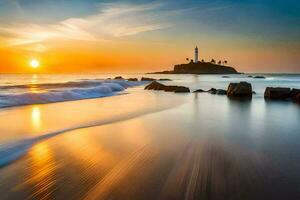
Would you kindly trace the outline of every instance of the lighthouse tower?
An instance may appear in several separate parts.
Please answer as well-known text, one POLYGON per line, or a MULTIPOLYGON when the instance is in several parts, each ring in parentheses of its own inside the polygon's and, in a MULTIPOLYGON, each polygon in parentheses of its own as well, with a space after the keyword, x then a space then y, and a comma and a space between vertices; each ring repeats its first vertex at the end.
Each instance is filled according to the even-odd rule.
POLYGON ((195 55, 194 62, 197 63, 198 63, 198 47, 196 45, 195 51, 195 55))

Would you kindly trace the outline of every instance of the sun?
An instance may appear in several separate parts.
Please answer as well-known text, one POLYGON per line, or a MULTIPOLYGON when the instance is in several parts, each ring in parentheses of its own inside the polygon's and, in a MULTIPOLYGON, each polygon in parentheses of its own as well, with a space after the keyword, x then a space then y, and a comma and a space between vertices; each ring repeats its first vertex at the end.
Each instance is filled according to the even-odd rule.
POLYGON ((31 61, 30 59, 30 66, 33 68, 38 68, 40 66, 40 62, 36 59, 32 59, 31 61))

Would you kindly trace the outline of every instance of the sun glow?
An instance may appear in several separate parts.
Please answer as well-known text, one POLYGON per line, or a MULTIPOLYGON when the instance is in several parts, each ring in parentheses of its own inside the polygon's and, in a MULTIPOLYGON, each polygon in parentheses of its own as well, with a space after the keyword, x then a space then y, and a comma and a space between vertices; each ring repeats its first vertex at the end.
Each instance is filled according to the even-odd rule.
POLYGON ((33 68, 38 68, 40 66, 40 62, 38 60, 34 59, 33 58, 30 62, 30 66, 33 68))

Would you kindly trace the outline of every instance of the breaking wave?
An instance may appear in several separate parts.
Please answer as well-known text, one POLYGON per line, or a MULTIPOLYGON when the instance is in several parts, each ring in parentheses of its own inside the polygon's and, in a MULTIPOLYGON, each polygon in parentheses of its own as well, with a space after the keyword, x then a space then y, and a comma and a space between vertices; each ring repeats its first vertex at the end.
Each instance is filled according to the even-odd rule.
POLYGON ((104 97, 116 95, 125 90, 126 88, 136 86, 143 84, 143 82, 132 82, 124 80, 86 80, 82 81, 61 83, 30 84, 26 85, 1 86, 0 89, 6 93, 0 95, 0 108, 24 105, 39 104, 67 101, 78 100, 83 99, 104 97))

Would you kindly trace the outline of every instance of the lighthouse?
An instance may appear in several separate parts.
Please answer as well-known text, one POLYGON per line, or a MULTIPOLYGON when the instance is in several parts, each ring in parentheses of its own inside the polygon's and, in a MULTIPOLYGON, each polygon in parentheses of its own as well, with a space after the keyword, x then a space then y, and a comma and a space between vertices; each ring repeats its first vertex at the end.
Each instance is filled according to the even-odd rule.
POLYGON ((198 63, 198 47, 196 45, 195 51, 195 55, 194 62, 197 63, 198 63))

